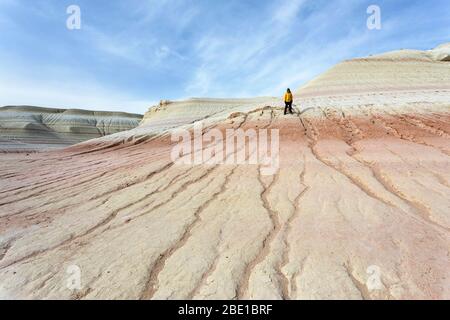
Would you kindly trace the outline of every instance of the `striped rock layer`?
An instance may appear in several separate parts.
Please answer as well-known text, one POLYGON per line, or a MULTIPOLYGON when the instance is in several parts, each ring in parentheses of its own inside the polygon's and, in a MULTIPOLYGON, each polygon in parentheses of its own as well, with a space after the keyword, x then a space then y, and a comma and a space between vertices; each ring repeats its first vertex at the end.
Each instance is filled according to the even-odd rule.
POLYGON ((142 116, 140 115, 121 112, 110 112, 92 111, 73 109, 57 109, 26 106, 8 106, 4 107, 0 107, 0 151, 7 152, 30 151, 39 151, 64 147, 84 141, 97 138, 122 131, 132 129, 138 126, 142 116))

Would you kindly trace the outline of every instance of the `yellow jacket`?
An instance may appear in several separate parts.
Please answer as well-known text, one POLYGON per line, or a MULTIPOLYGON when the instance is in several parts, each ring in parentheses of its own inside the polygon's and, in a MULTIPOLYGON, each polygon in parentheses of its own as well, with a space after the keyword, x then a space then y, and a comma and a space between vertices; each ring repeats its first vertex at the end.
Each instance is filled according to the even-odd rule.
POLYGON ((290 93, 286 92, 284 96, 284 101, 287 102, 293 102, 293 98, 292 93, 290 93))

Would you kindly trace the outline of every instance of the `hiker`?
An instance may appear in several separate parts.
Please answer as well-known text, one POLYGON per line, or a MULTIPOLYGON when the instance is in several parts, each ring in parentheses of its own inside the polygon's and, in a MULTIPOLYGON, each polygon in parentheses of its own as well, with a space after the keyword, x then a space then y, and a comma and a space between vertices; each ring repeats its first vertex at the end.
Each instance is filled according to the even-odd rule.
POLYGON ((292 103, 293 105, 293 96, 290 89, 288 87, 287 91, 284 96, 285 106, 284 115, 288 114, 287 113, 288 107, 290 113, 293 114, 292 103))

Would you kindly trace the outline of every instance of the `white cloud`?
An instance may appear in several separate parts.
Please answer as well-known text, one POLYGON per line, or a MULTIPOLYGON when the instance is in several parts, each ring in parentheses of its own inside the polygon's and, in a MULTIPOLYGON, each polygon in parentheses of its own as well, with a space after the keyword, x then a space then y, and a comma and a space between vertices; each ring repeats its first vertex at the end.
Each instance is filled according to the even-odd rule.
POLYGON ((295 18, 300 10, 302 6, 306 1, 307 0, 285 0, 277 4, 278 8, 275 12, 274 11, 273 18, 274 22, 277 23, 286 24, 291 22, 291 20, 295 18))
POLYGON ((205 96, 209 92, 211 84, 213 80, 213 75, 208 68, 198 68, 196 71, 194 76, 185 89, 185 92, 190 96, 194 96, 198 97, 205 96))
POLYGON ((181 60, 186 60, 186 57, 185 57, 178 52, 174 50, 173 50, 167 46, 163 45, 157 49, 155 53, 156 57, 160 60, 163 60, 171 56, 175 57, 181 60))
MULTIPOLYGON (((138 25, 148 25, 160 23, 162 19, 171 26, 172 29, 177 30, 182 30, 189 26, 200 13, 198 7, 184 0, 179 1, 173 0, 137 0, 131 1, 134 5, 136 15, 142 17, 135 23, 138 25)), ((127 1, 126 5, 129 10, 129 4, 127 1)))
POLYGON ((97 48, 102 54, 106 54, 127 61, 145 68, 151 68, 155 66, 155 60, 151 58, 149 53, 153 53, 152 49, 156 46, 157 40, 151 37, 131 36, 127 34, 121 34, 109 35, 92 26, 84 24, 82 30, 86 35, 80 39, 86 42, 89 47, 97 48))

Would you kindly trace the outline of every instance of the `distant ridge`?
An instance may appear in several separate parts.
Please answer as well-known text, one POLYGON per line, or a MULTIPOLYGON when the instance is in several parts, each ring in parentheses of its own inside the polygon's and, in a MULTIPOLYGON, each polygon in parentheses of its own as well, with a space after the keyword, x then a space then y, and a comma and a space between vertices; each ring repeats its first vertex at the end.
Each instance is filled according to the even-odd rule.
POLYGON ((0 108, 0 150, 5 151, 32 151, 49 149, 67 146, 91 139, 135 128, 142 119, 142 115, 123 112, 95 111, 80 109, 67 109, 29 106, 5 106, 0 108))

